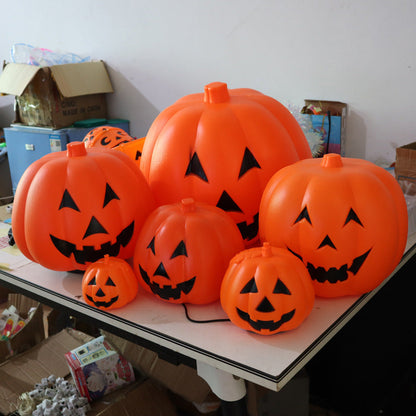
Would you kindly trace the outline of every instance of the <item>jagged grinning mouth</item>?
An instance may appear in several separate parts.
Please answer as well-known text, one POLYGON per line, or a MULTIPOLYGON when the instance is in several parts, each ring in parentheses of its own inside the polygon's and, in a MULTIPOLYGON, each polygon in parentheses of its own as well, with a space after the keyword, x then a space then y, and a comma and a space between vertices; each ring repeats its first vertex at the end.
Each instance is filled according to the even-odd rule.
POLYGON ((94 301, 92 297, 88 295, 86 295, 87 299, 93 303, 96 307, 101 307, 108 308, 114 304, 118 299, 118 296, 114 297, 109 301, 108 302, 102 301, 94 301))
MULTIPOLYGON (((316 267, 309 262, 307 262, 307 268, 312 280, 321 283, 327 282, 332 283, 344 282, 349 278, 348 272, 350 272, 354 275, 356 275, 365 261, 369 254, 371 250, 370 248, 368 251, 354 259, 350 267, 346 263, 339 268, 332 267, 327 270, 323 267, 320 266, 316 267)), ((301 256, 292 250, 288 248, 288 250, 298 257, 299 259, 303 260, 302 256, 301 256)))
POLYGON ((76 262, 79 264, 84 264, 88 262, 92 263, 102 258, 107 254, 110 256, 115 257, 119 254, 121 246, 125 247, 131 240, 134 230, 134 221, 121 231, 117 237, 115 243, 113 244, 109 241, 102 244, 100 249, 95 249, 94 246, 83 246, 81 250, 76 249, 76 245, 67 241, 54 236, 50 234, 51 241, 59 252, 68 258, 73 254, 76 262))
POLYGON ((237 225, 244 240, 251 240, 257 236, 259 227, 259 215, 258 213, 253 216, 253 222, 249 224, 245 221, 237 223, 237 225))
POLYGON ((176 289, 170 285, 165 285, 161 287, 160 285, 156 283, 151 281, 149 277, 147 272, 139 265, 140 273, 144 281, 149 287, 153 293, 163 299, 167 300, 172 299, 176 300, 180 299, 182 293, 187 294, 192 290, 196 279, 196 276, 184 282, 177 284, 176 289))
POLYGON ((245 312, 238 308, 236 308, 238 314, 241 319, 250 324, 251 327, 258 331, 264 330, 265 329, 271 331, 275 331, 279 329, 283 324, 291 320, 294 315, 296 310, 294 309, 291 311, 282 315, 281 319, 278 321, 268 320, 270 321, 260 320, 256 320, 258 321, 253 320, 247 312, 245 312))

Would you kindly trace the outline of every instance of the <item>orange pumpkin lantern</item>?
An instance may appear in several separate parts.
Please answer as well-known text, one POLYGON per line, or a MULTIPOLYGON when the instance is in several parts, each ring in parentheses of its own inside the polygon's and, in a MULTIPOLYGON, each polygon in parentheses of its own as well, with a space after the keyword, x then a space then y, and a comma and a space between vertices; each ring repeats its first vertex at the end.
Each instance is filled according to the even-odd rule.
POLYGON ((174 303, 182 303, 205 304, 219 299, 221 282, 229 261, 236 253, 244 248, 243 241, 236 225, 228 215, 218 208, 202 203, 195 202, 192 198, 186 198, 179 203, 165 205, 158 208, 148 217, 140 233, 134 254, 133 263, 136 274, 139 278, 139 282, 147 291, 151 292, 161 299, 174 303))
POLYGON ((285 249, 272 247, 269 243, 264 243, 262 247, 247 249, 239 253, 232 259, 224 277, 221 288, 221 304, 231 321, 241 328, 264 335, 269 335, 297 328, 311 312, 315 297, 313 286, 305 266, 298 258, 285 249))
POLYGON ((83 140, 86 148, 95 147, 102 147, 110 149, 115 148, 119 146, 124 143, 127 143, 135 139, 122 129, 117 127, 109 126, 100 126, 93 129, 87 133, 83 140))
POLYGON ((124 260, 118 258, 105 255, 103 259, 98 260, 88 266, 84 273, 82 281, 82 291, 83 297, 87 304, 105 310, 113 309, 122 307, 135 299, 138 291, 138 282, 132 267, 124 260))
POLYGON ((311 151, 302 130, 294 117, 282 104, 270 97, 251 89, 228 89, 226 83, 216 82, 206 85, 204 94, 193 94, 184 97, 160 113, 153 123, 146 137, 140 166, 154 194, 158 204, 169 204, 188 196, 222 209, 230 215, 238 226, 246 245, 251 245, 258 238, 258 211, 262 192, 267 182, 276 171, 282 167, 304 158, 311 157, 311 151))
POLYGON ((140 162, 143 148, 145 139, 145 137, 142 138, 133 140, 126 143, 124 143, 116 147, 115 149, 120 151, 128 155, 137 165, 138 166, 140 166, 140 162))
POLYGON ((16 192, 12 217, 13 233, 17 245, 24 255, 30 259, 54 270, 85 270, 88 264, 94 262, 108 254, 114 257, 127 258, 132 256, 139 231, 147 216, 156 207, 149 187, 141 172, 130 158, 120 152, 97 149, 86 149, 82 142, 73 142, 68 144, 67 151, 50 153, 35 162, 26 170, 19 183, 16 192))
POLYGON ((329 154, 320 159, 311 159, 298 162, 279 171, 270 180, 264 192, 260 207, 260 235, 262 240, 288 249, 302 259, 312 278, 317 296, 330 297, 363 294, 375 288, 391 273, 400 260, 405 248, 407 237, 407 212, 406 203, 400 187, 390 173, 370 162, 358 159, 343 158, 336 154, 329 154))

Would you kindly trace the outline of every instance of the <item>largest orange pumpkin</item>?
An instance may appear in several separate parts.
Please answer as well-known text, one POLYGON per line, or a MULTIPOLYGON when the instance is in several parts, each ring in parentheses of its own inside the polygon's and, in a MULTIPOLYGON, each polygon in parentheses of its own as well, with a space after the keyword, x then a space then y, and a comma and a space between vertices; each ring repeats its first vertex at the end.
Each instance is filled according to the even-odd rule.
POLYGON ((54 270, 85 270, 87 266, 108 254, 114 257, 127 258, 132 256, 139 231, 147 216, 155 207, 154 200, 149 187, 141 172, 130 158, 121 152, 98 149, 86 149, 83 142, 73 142, 68 145, 67 151, 51 153, 43 157, 29 166, 19 182, 15 197, 12 218, 13 234, 17 245, 24 255, 30 259, 54 270))
POLYGON ((160 113, 149 129, 144 146, 140 166, 152 189, 158 204, 168 204, 190 196, 197 200, 216 206, 229 213, 237 225, 247 245, 251 244, 258 236, 258 210, 262 192, 268 180, 279 169, 301 159, 311 157, 311 151, 302 130, 294 117, 284 106, 274 99, 252 89, 237 89, 229 90, 225 83, 215 82, 205 86, 204 93, 187 95, 160 113))

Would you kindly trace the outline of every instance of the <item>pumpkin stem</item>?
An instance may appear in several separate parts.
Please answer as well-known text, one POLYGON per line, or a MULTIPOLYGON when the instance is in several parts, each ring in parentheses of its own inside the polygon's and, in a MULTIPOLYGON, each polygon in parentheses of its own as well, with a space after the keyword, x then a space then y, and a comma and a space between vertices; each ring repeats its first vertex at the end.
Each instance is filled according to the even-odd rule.
POLYGON ((195 211, 195 202, 193 198, 185 198, 181 200, 181 202, 183 213, 187 213, 195 211))
POLYGON ((223 103, 229 101, 230 97, 228 89, 226 83, 220 82, 214 82, 209 84, 204 87, 204 102, 207 103, 214 104, 219 103, 223 103))
POLYGON ((343 165, 342 159, 340 155, 338 154, 332 153, 328 153, 330 154, 326 154, 323 156, 321 166, 325 168, 335 168, 342 167, 343 165))
POLYGON ((262 257, 271 257, 273 255, 272 252, 271 246, 269 242, 264 242, 262 248, 262 257))
POLYGON ((68 157, 85 156, 87 153, 84 142, 80 142, 74 141, 75 142, 68 143, 67 146, 67 155, 68 157))

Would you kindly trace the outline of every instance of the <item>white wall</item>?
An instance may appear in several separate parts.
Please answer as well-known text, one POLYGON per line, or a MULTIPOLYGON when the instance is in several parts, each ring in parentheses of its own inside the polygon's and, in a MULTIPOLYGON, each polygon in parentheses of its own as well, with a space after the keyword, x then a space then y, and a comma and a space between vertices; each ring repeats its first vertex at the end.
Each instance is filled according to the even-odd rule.
MULTIPOLYGON (((17 0, 12 2, 3 0, 1 10, 0 59, 10 60, 9 50, 13 44, 21 42, 62 52, 69 52, 104 60, 108 67, 116 92, 109 97, 110 116, 131 119, 131 135, 143 136, 158 113, 184 95, 202 91, 205 84, 214 81, 226 81, 230 88, 248 87, 256 89, 285 103, 301 107, 305 98, 336 100, 348 103, 349 109, 347 124, 347 156, 362 157, 374 161, 394 161, 396 146, 416 140, 416 2, 412 0, 146 0, 53 0, 17 0)), ((0 124, 10 123, 12 117, 12 97, 0 97, 0 124)))

